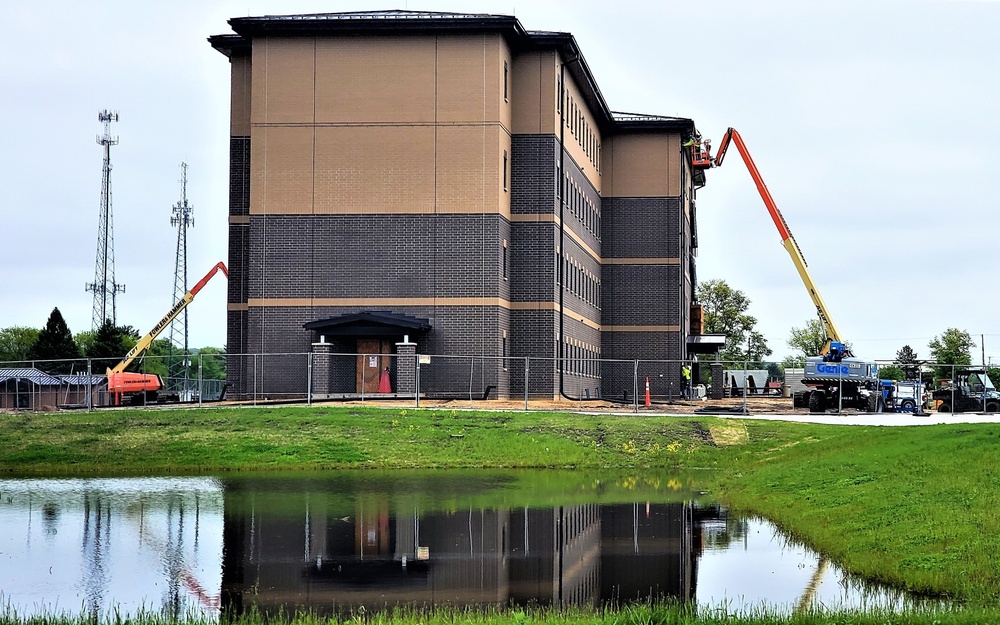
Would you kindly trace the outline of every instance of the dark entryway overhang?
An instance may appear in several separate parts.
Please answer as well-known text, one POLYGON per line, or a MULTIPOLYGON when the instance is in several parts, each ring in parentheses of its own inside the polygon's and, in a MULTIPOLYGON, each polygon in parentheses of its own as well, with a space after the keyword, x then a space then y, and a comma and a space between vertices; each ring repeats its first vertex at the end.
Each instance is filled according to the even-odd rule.
POLYGON ((369 311, 343 315, 315 321, 304 324, 304 328, 315 331, 324 336, 383 337, 397 337, 402 335, 419 333, 429 331, 431 326, 428 320, 385 311, 369 311))
POLYGON ((712 354, 717 352, 724 348, 726 339, 726 335, 722 334, 703 334, 701 335, 691 335, 687 337, 687 350, 689 354, 712 354))

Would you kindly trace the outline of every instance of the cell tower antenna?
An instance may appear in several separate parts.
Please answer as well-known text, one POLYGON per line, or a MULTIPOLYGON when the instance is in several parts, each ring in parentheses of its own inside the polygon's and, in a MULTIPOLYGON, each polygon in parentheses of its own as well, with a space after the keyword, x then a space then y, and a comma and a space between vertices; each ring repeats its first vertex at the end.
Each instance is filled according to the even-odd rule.
POLYGON ((105 109, 98 114, 98 120, 104 124, 104 134, 97 136, 97 143, 103 147, 104 153, 98 235, 98 244, 94 282, 86 284, 86 290, 94 292, 92 319, 92 330, 96 331, 107 320, 116 326, 116 294, 125 291, 125 285, 115 282, 114 228, 112 207, 110 147, 118 144, 120 138, 111 136, 110 127, 111 122, 118 122, 119 114, 105 109))
MULTIPOLYGON (((172 304, 176 304, 188 292, 187 279, 187 229, 194 226, 193 206, 188 203, 186 190, 187 186, 187 163, 181 162, 181 199, 172 207, 171 225, 177 227, 177 240, 175 260, 175 271, 172 304)), ((171 323, 168 336, 171 346, 168 367, 169 385, 178 390, 182 400, 189 400, 191 387, 191 362, 188 341, 187 309, 185 308, 171 323)))

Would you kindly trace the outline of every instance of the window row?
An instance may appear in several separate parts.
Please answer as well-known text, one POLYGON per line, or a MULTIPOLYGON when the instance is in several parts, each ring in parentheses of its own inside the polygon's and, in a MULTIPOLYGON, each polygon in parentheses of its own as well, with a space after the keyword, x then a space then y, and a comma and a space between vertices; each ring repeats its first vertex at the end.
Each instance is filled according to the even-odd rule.
MULTIPOLYGON (((556 252, 556 263, 562 263, 562 285, 565 289, 597 309, 601 309, 601 278, 587 271, 579 262, 567 255, 562 257, 556 252)), ((560 272, 556 271, 556 284, 560 284, 560 272)))
POLYGON ((599 205, 594 203, 581 187, 574 182, 571 176, 564 174, 565 193, 563 197, 567 210, 575 216, 585 228, 599 240, 600 236, 600 210, 599 205))
POLYGON ((582 107, 575 100, 566 89, 564 99, 563 117, 570 132, 581 146, 588 159, 600 173, 601 170, 601 145, 597 135, 589 123, 582 107))
POLYGON ((567 373, 587 377, 600 378, 600 360, 601 356, 599 348, 584 344, 565 338, 563 362, 563 370, 567 373))

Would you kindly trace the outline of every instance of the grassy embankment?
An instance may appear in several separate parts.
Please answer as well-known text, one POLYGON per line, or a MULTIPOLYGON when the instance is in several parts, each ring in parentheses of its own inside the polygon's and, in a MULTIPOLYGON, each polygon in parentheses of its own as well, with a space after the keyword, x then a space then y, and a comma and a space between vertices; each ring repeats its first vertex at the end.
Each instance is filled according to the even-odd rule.
POLYGON ((948 425, 913 428, 848 427, 687 417, 589 416, 541 413, 488 413, 316 406, 309 408, 225 409, 0 415, 0 470, 10 475, 109 475, 216 472, 271 469, 491 467, 663 468, 708 468, 699 474, 704 488, 731 506, 767 517, 858 574, 920 592, 946 595, 985 608, 1000 621, 1000 485, 1000 428, 990 425, 948 425))

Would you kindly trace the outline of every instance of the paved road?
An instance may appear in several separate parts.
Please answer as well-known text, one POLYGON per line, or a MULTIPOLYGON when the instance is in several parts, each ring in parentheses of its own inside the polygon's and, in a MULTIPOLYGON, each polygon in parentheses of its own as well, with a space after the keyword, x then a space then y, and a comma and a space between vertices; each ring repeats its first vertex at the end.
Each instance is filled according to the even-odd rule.
POLYGON ((842 425, 908 426, 921 425, 967 423, 1000 423, 1000 414, 957 413, 953 414, 932 412, 922 416, 916 416, 908 413, 848 414, 841 415, 831 414, 751 414, 747 415, 728 413, 719 413, 726 418, 788 421, 842 425))

